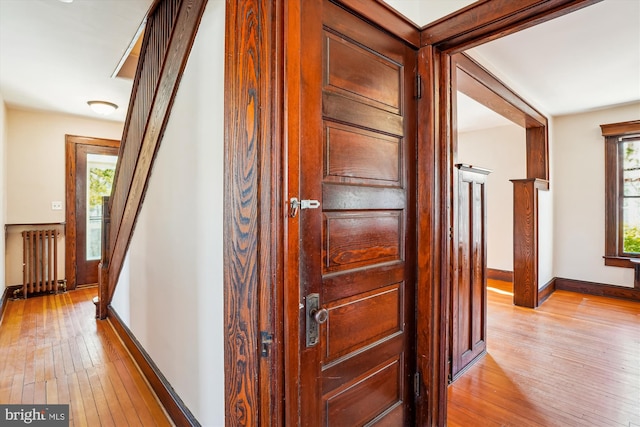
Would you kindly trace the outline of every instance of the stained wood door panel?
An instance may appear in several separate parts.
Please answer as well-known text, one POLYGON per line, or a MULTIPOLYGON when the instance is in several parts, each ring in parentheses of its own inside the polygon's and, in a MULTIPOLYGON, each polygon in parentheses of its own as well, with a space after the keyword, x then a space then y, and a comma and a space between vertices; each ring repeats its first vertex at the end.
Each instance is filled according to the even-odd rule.
POLYGON ((347 295, 362 294, 372 290, 379 289, 390 283, 397 283, 403 280, 404 274, 404 269, 401 264, 389 264, 379 266, 374 269, 368 269, 365 271, 358 271, 348 272, 332 275, 326 275, 323 280, 324 301, 334 301, 347 295))
POLYGON ((457 273, 452 287, 451 328, 451 375, 454 379, 486 350, 486 240, 485 223, 486 201, 486 170, 474 170, 462 165, 458 165, 457 208, 458 213, 457 228, 457 255, 456 259, 457 273))
MULTIPOLYGON (((317 32, 322 61, 316 86, 304 86, 307 91, 319 91, 307 99, 320 101, 316 108, 319 119, 317 136, 306 139, 301 155, 301 190, 313 194, 321 193, 320 210, 302 212, 300 223, 306 239, 302 243, 301 263, 302 293, 318 293, 321 307, 328 312, 327 322, 319 326, 319 344, 315 347, 302 349, 302 402, 322 397, 317 405, 302 403, 302 423, 334 426, 403 425, 410 421, 412 402, 410 386, 415 364, 412 337, 414 317, 413 241, 414 211, 408 204, 414 183, 408 172, 409 155, 414 149, 416 130, 407 128, 414 121, 405 119, 406 112, 415 110, 414 100, 407 97, 405 87, 412 82, 416 56, 414 51, 395 38, 375 28, 328 1, 323 1, 323 27, 317 32)), ((302 324, 313 322, 308 316, 302 324)))
POLYGON ((325 304, 330 319, 324 326, 325 338, 322 342, 324 350, 323 364, 327 365, 338 358, 354 351, 377 342, 403 330, 403 318, 401 308, 403 304, 403 287, 401 283, 373 291, 360 294, 325 304), (372 322, 371 319, 378 319, 372 322))
POLYGON ((401 136, 403 135, 404 122, 403 117, 362 103, 356 100, 331 92, 324 92, 322 97, 323 101, 323 114, 327 119, 350 124, 361 128, 376 131, 381 135, 386 134, 401 136))
POLYGON ((387 210, 404 208, 407 199, 405 189, 386 189, 383 191, 379 188, 371 186, 354 186, 345 185, 335 186, 330 182, 325 181, 322 190, 322 194, 325 210, 338 210, 359 209, 363 210, 376 209, 387 210))
POLYGON ((364 374, 361 378, 357 378, 344 386, 323 397, 326 407, 327 419, 325 425, 338 426, 356 426, 365 425, 380 415, 380 408, 384 408, 383 414, 388 410, 393 408, 402 402, 402 394, 403 380, 401 358, 396 358, 385 363, 364 374), (368 396, 364 400, 362 396, 368 396))
POLYGON ((400 150, 400 138, 330 122, 325 122, 325 157, 326 161, 325 182, 364 184, 370 184, 386 186, 399 186, 401 177, 400 150))
POLYGON ((322 394, 327 394, 342 388, 347 384, 353 383, 363 376, 364 372, 374 371, 378 367, 390 360, 399 358, 405 364, 404 347, 405 345, 402 333, 396 333, 385 339, 384 345, 376 345, 364 347, 358 351, 350 354, 331 363, 323 365, 323 369, 322 394))
POLYGON ((402 213, 397 211, 357 212, 347 211, 345 212, 326 212, 324 223, 323 250, 323 257, 325 261, 323 270, 324 274, 390 262, 403 260, 403 248, 402 239, 404 232, 402 213))
POLYGON ((325 91, 335 91, 346 97, 352 97, 358 101, 396 114, 400 113, 402 77, 402 66, 382 56, 376 52, 362 47, 355 43, 325 31, 325 56, 327 63, 325 67, 325 91))

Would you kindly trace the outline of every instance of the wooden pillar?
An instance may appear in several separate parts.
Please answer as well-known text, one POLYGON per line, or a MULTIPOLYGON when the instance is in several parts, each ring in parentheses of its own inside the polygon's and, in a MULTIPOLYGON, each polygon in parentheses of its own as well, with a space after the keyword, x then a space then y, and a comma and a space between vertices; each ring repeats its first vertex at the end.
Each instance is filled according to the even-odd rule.
POLYGON ((514 305, 532 308, 538 307, 538 190, 548 190, 548 181, 539 179, 512 180, 514 187, 514 305))
POLYGON ((108 293, 109 275, 109 265, 110 257, 109 250, 110 220, 109 199, 108 195, 103 197, 102 212, 102 237, 101 246, 102 244, 101 261, 98 267, 98 285, 99 293, 98 300, 96 301, 96 317, 102 320, 107 319, 107 314, 109 299, 108 293))

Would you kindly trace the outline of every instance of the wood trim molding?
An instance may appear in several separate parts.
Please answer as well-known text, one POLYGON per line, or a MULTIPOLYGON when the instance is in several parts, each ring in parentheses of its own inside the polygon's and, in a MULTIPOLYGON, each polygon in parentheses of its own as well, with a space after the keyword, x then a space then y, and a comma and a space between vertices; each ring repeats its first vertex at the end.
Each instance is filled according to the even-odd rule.
POLYGON ((431 46, 425 46, 419 50, 418 71, 423 78, 424 100, 418 103, 418 148, 417 158, 418 182, 423 183, 433 182, 433 188, 427 185, 418 185, 418 235, 417 274, 417 319, 416 323, 418 360, 417 368, 422 374, 426 398, 418 400, 416 409, 418 424, 427 425, 446 425, 447 390, 449 369, 448 362, 448 343, 450 319, 451 271, 452 248, 451 223, 451 193, 453 182, 453 159, 451 133, 451 120, 452 102, 449 90, 451 86, 451 58, 431 46))
POLYGON ((509 271, 497 269, 487 268, 487 277, 488 279, 504 281, 511 282, 513 282, 514 273, 513 271, 509 271))
MULTIPOLYGON (((290 59, 286 66, 295 68, 299 56, 301 3, 293 0, 231 0, 226 3, 225 119, 224 222, 224 252, 225 411, 226 425, 298 425, 297 363, 283 360, 285 342, 289 335, 297 335, 297 329, 284 333, 285 290, 283 284, 284 218, 282 158, 282 145, 293 143, 282 137, 281 124, 284 102, 291 102, 298 106, 295 96, 298 86, 292 85, 288 98, 283 95, 284 87, 290 83, 284 76, 284 50, 291 48, 290 59), (263 336, 270 336, 273 343, 264 345, 269 357, 261 357, 259 347, 263 336), (291 37, 283 35, 286 12, 291 20, 287 30, 293 33, 291 37), (291 400, 284 403, 285 388, 291 400), (285 370, 285 362, 293 369, 285 370)), ((299 313, 297 301, 289 304, 295 317, 299 313)), ((299 69, 291 72, 299 76, 299 69)))
POLYGON ((76 288, 76 275, 77 271, 76 248, 77 231, 76 228, 76 200, 77 196, 75 192, 77 147, 79 144, 97 146, 116 147, 120 147, 120 140, 115 140, 69 135, 65 135, 65 220, 66 224, 65 229, 65 277, 67 281, 67 289, 72 290, 76 288))
POLYGON ((555 283, 556 279, 554 278, 553 278, 542 287, 538 289, 538 306, 540 306, 543 302, 547 300, 556 289, 555 283))
POLYGON ((564 278, 555 278, 555 286, 556 290, 562 290, 586 294, 622 299, 633 301, 640 301, 640 289, 635 288, 612 285, 598 283, 564 278))
POLYGON ((605 235, 604 262, 606 266, 626 267, 634 267, 629 259, 623 252, 622 231, 622 211, 619 204, 619 195, 622 182, 619 172, 621 160, 619 154, 619 137, 636 134, 640 134, 640 120, 600 125, 604 136, 605 180, 605 235))
POLYGON ((640 132, 640 120, 630 121, 617 123, 607 124, 600 125, 603 136, 621 136, 640 132))
POLYGON ((513 33, 594 4, 602 0, 483 0, 474 3, 423 28, 421 40, 422 45, 435 45, 442 51, 454 53, 513 33))
POLYGON ((365 19, 399 38, 416 49, 420 47, 421 39, 419 27, 386 3, 380 0, 331 0, 340 4, 350 10, 358 14, 365 19))
POLYGON ((176 426, 200 426, 200 424, 191 412, 177 394, 171 385, 136 338, 130 329, 126 326, 122 320, 110 305, 108 308, 108 321, 129 352, 142 373, 176 426))
POLYGON ((460 53, 452 56, 456 66, 463 74, 458 76, 457 89, 496 112, 511 120, 522 127, 528 128, 532 127, 547 126, 548 119, 528 103, 499 79, 466 54, 460 53))
POLYGON ((466 54, 461 53, 452 55, 456 68, 456 89, 518 125, 526 129, 527 178, 549 179, 548 128, 548 119, 492 74, 466 54))
POLYGON ((0 325, 1 325, 4 314, 6 308, 7 302, 13 295, 14 291, 22 289, 22 285, 12 285, 5 287, 4 292, 0 296, 0 325))
POLYGON ((607 256, 603 256, 605 265, 610 266, 628 268, 635 268, 634 264, 629 257, 607 256))

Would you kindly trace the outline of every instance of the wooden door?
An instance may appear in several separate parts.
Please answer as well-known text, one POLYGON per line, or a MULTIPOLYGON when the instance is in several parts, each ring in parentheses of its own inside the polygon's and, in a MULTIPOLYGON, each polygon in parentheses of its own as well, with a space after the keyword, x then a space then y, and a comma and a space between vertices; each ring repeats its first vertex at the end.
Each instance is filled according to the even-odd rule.
POLYGON ((486 180, 489 170, 458 164, 457 208, 456 235, 457 246, 456 261, 457 267, 452 285, 451 306, 451 380, 455 380, 461 373, 486 352, 486 180))
POLYGON ((101 196, 110 194, 119 147, 100 146, 84 144, 78 144, 76 148, 75 204, 76 242, 75 246, 76 280, 76 285, 94 284, 98 282, 98 266, 101 256, 101 239, 102 213, 101 196))
POLYGON ((315 2, 324 27, 305 28, 305 32, 315 32, 315 41, 302 56, 309 73, 304 83, 301 96, 305 118, 300 157, 300 198, 319 201, 319 208, 299 210, 301 230, 300 291, 305 300, 300 311, 301 373, 301 424, 330 426, 407 425, 412 422, 414 365, 414 289, 415 249, 414 174, 416 128, 415 121, 415 52, 397 39, 377 29, 331 2, 315 2), (318 327, 317 342, 307 336, 318 327), (318 312, 314 311, 312 298, 318 301, 318 312))

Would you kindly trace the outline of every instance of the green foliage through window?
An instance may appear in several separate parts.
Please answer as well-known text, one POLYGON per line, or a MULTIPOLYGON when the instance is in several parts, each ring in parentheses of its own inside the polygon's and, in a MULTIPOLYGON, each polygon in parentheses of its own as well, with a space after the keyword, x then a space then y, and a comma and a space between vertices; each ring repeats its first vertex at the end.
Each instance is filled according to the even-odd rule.
POLYGON ((624 236, 623 249, 625 253, 640 253, 640 227, 636 226, 624 226, 624 236))
POLYGON ((115 170, 113 169, 90 168, 89 179, 89 205, 90 209, 102 205, 102 196, 110 195, 115 170))

